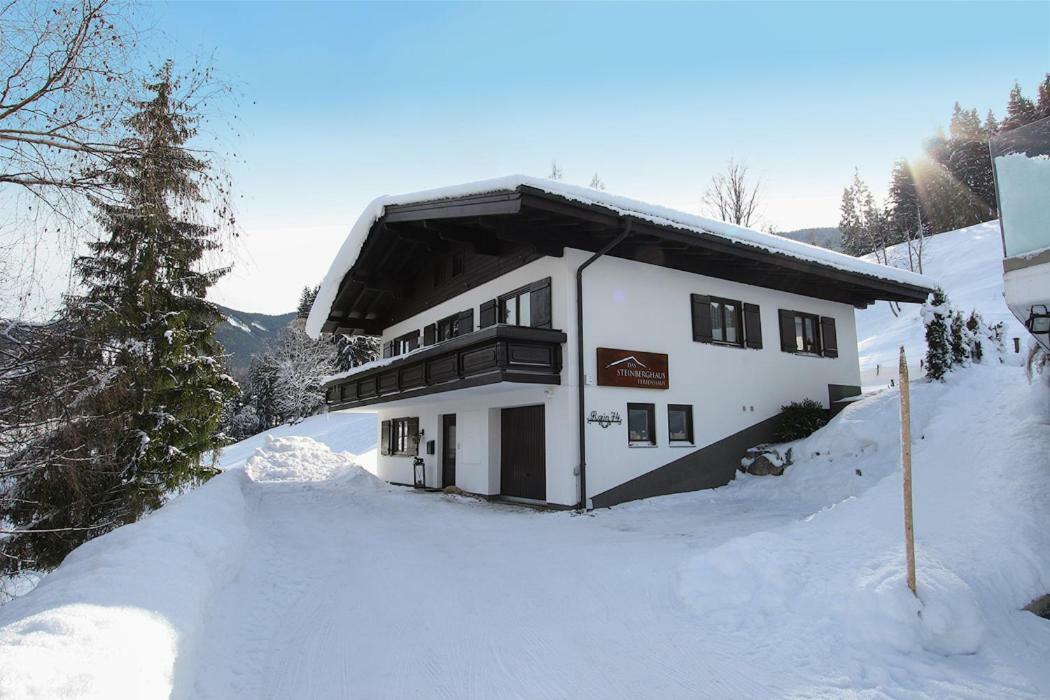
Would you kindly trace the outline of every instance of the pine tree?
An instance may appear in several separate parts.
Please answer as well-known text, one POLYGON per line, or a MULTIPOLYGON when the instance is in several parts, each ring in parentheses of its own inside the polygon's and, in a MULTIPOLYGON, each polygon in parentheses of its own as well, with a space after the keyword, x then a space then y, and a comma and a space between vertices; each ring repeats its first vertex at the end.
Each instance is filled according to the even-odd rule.
POLYGON ((966 363, 970 355, 970 345, 967 341, 965 330, 965 323, 961 311, 954 311, 951 316, 949 332, 952 366, 960 366, 966 363))
POLYGON ((320 284, 313 287, 305 286, 301 292, 297 308, 297 319, 306 319, 309 315, 311 309, 320 289, 320 284))
POLYGON ((983 348, 981 340, 982 336, 987 336, 987 331, 982 318, 976 310, 973 310, 966 322, 966 328, 971 339, 971 358, 974 362, 981 363, 983 356, 983 348))
POLYGON ((987 138, 990 138, 1000 131, 1000 124, 996 118, 993 111, 989 108, 982 128, 987 138))
POLYGON ((90 255, 78 259, 77 268, 86 292, 73 302, 88 320, 90 331, 116 350, 111 362, 134 383, 119 460, 139 500, 130 508, 135 517, 161 503, 164 492, 206 479, 213 472, 203 464, 204 457, 220 446, 216 430, 224 396, 233 393, 237 387, 223 371, 221 357, 223 350, 213 334, 222 314, 205 298, 208 290, 229 268, 201 271, 205 256, 221 248, 214 227, 192 221, 192 210, 205 203, 200 183, 209 165, 186 146, 196 133, 196 119, 175 96, 178 84, 167 61, 148 88, 153 98, 137 103, 138 111, 127 120, 135 155, 118 161, 112 177, 123 198, 119 203, 95 201, 97 218, 109 237, 90 244, 90 255))
POLYGON ((134 103, 136 110, 125 122, 129 133, 108 176, 119 198, 92 202, 105 236, 89 245, 89 254, 75 261, 83 292, 68 299, 61 320, 71 329, 64 337, 63 372, 91 377, 91 385, 73 394, 59 393, 70 419, 60 410, 53 414, 60 427, 42 435, 38 444, 48 457, 23 476, 8 495, 25 504, 20 512, 3 514, 30 532, 7 539, 4 550, 40 569, 55 567, 68 552, 83 541, 130 522, 162 504, 168 492, 209 478, 215 472, 204 460, 223 444, 219 426, 224 400, 237 386, 222 370, 222 350, 213 333, 222 315, 204 296, 227 269, 201 270, 206 255, 220 248, 213 227, 194 222, 194 213, 204 202, 201 186, 208 181, 209 164, 189 150, 186 143, 196 134, 196 117, 176 95, 179 88, 169 61, 147 87, 152 98, 134 103))
POLYGON ((1015 86, 1011 89, 1007 106, 1006 116, 1000 126, 1002 130, 1012 129, 1037 120, 1039 116, 1036 106, 1030 99, 1024 97, 1019 83, 1015 82, 1015 86))
POLYGON ((1037 91, 1037 105, 1036 107, 1037 119, 1050 117, 1050 73, 1047 73, 1043 80, 1039 85, 1037 91))
POLYGON ((888 210, 889 224, 892 232, 890 238, 893 243, 907 242, 907 247, 909 258, 909 269, 922 272, 922 255, 925 238, 929 233, 929 226, 911 167, 903 158, 894 164, 888 196, 888 210))
POLYGON ((925 360, 925 367, 928 376, 935 380, 943 380, 946 374, 950 371, 952 364, 951 344, 949 334, 949 322, 950 308, 947 295, 938 287, 931 294, 924 305, 922 311, 925 327, 925 334, 927 349, 925 360))

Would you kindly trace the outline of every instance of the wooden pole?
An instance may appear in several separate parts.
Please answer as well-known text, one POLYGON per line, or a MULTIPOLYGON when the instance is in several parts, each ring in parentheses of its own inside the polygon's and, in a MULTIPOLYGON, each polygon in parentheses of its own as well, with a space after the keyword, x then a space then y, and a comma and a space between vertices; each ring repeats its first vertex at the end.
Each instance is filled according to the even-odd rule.
POLYGON ((899 370, 901 434, 901 452, 903 480, 905 541, 907 564, 907 584, 912 593, 917 596, 916 583, 913 519, 912 496, 912 480, 909 378, 905 350, 901 345, 899 370))

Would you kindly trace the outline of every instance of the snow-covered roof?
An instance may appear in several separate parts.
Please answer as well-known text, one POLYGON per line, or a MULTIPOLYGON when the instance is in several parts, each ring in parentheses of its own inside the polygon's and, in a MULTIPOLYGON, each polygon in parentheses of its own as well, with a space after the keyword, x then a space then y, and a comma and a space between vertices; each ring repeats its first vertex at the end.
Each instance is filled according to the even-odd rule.
POLYGON ((602 207, 622 216, 629 216, 663 226, 723 237, 732 242, 844 271, 919 288, 931 289, 936 286, 934 281, 920 274, 878 264, 826 249, 778 236, 597 190, 552 180, 521 175, 509 176, 405 194, 383 196, 371 201, 357 220, 333 261, 322 283, 306 323, 306 332, 314 337, 319 335, 335 300, 342 280, 354 264, 373 225, 382 217, 389 206, 424 203, 501 192, 510 192, 527 187, 575 202, 602 207))

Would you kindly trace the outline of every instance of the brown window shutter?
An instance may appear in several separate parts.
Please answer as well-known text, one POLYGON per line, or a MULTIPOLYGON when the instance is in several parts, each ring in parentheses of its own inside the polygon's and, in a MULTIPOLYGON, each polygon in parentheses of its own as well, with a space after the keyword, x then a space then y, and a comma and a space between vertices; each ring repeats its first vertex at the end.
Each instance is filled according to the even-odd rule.
POLYGON ((763 347, 760 311, 760 307, 754 304, 744 303, 743 306, 744 322, 745 342, 747 347, 755 349, 760 349, 763 347))
POLYGON ((380 448, 381 454, 385 456, 390 454, 391 422, 388 420, 381 422, 381 429, 380 448))
POLYGON ((473 332, 473 309, 470 309, 459 314, 457 327, 455 335, 458 336, 467 334, 473 332))
POLYGON ((531 326, 537 328, 551 328, 552 322, 551 297, 551 279, 547 278, 532 285, 530 302, 531 314, 531 326))
POLYGON ((383 358, 389 358, 393 356, 394 344, 392 340, 388 342, 383 344, 383 350, 382 354, 383 358))
POLYGON ((795 331, 795 313, 789 310, 779 309, 779 319, 781 347, 782 351, 796 353, 797 351, 797 345, 795 331))
POLYGON ((496 314, 497 306, 496 300, 490 300, 480 304, 479 315, 479 328, 485 328, 497 324, 496 314))
POLYGON ((691 294, 691 308, 693 340, 697 342, 711 342, 712 338, 711 330, 712 326, 711 320, 710 297, 705 295, 691 294))
POLYGON ((420 341, 420 334, 417 329, 410 337, 408 343, 408 348, 410 351, 418 348, 420 341))
POLYGON ((419 417, 411 417, 407 419, 408 425, 408 441, 407 448, 410 453, 418 454, 419 436, 419 417))
POLYGON ((826 317, 820 317, 820 324, 822 340, 823 354, 826 357, 838 357, 836 327, 834 318, 826 317))
POLYGON ((426 346, 433 345, 436 341, 436 324, 429 324, 423 328, 423 344, 426 346))

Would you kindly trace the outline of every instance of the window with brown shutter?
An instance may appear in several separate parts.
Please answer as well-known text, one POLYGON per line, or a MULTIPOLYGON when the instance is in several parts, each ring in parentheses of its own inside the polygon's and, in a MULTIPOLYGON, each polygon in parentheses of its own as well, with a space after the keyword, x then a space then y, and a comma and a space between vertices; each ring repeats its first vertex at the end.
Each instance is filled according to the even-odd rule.
POLYGON ((382 455, 386 456, 390 455, 391 437, 391 421, 381 421, 381 429, 380 450, 382 455))
MULTIPOLYGON (((691 294, 693 337, 694 341, 743 347, 745 342, 744 306, 751 307, 757 316, 758 307, 750 304, 745 305, 738 300, 695 294, 691 294)), ((754 347, 761 347, 761 331, 759 326, 757 330, 758 345, 754 347)))
POLYGON ((480 305, 479 312, 479 328, 485 328, 497 324, 497 301, 493 299, 485 302, 480 305))
POLYGON ((835 319, 830 317, 820 317, 821 338, 824 356, 833 358, 838 357, 837 342, 837 334, 836 330, 835 319))
POLYGON ((763 348, 760 309, 758 305, 748 303, 744 303, 743 308, 745 343, 748 348, 759 349, 763 348))
POLYGON ((817 315, 801 312, 779 309, 780 316, 781 347, 784 352, 820 355, 822 354, 821 332, 821 319, 817 315))
POLYGON ((497 301, 497 314, 499 322, 508 325, 524 326, 538 328, 551 328, 551 278, 546 278, 500 296, 497 301))

